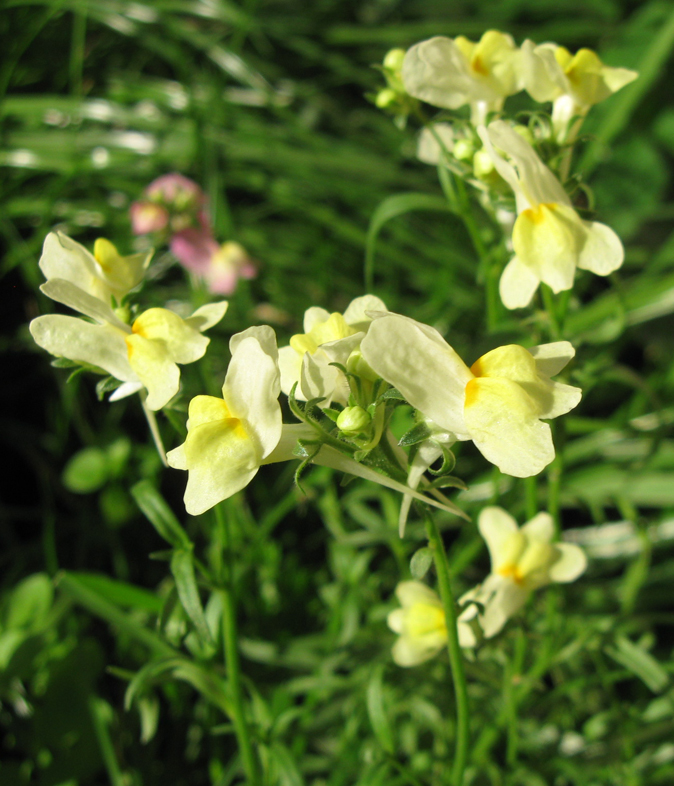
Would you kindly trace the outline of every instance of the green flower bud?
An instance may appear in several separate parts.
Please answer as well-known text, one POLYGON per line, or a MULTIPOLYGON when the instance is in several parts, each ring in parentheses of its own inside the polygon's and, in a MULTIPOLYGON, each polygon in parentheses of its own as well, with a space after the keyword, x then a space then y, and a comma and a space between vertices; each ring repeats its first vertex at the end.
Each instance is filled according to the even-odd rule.
POLYGON ((114 309, 114 313, 123 323, 129 324, 131 319, 131 312, 129 307, 125 305, 126 306, 121 306, 114 309))
POLYGON ((346 363, 346 368, 348 372, 357 376, 367 381, 372 382, 378 381, 379 377, 364 359, 360 350, 354 350, 349 356, 346 363))
POLYGON ((480 179, 485 179, 490 177, 494 171, 494 165, 492 160, 486 150, 482 149, 476 152, 473 158, 473 168, 475 176, 480 179))
POLYGON ((459 139, 455 144, 452 152, 455 157, 460 160, 469 161, 475 153, 475 146, 471 139, 459 139))
POLYGON ((378 108, 387 108, 393 105, 397 102, 398 97, 395 91, 390 88, 384 88, 376 95, 375 104, 378 108))
POLYGON ((406 50, 400 48, 396 48, 389 51, 385 56, 383 62, 383 68, 396 72, 400 72, 406 52, 406 50))
POLYGON ((340 414, 335 422, 337 426, 346 436, 355 436, 363 432, 370 426, 372 418, 365 409, 359 406, 346 407, 340 414))

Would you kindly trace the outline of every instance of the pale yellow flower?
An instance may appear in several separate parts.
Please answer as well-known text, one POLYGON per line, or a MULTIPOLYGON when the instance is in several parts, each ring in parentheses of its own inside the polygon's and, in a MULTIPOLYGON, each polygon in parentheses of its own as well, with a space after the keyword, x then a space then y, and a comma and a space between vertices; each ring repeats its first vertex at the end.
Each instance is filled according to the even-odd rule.
POLYGON ((46 237, 39 265, 48 282, 54 279, 66 280, 86 293, 110 305, 112 296, 119 302, 127 293, 141 282, 152 256, 152 251, 128 256, 121 256, 113 244, 103 237, 95 241, 93 254, 77 242, 60 232, 51 232, 46 237))
POLYGON ((553 101, 553 128, 559 141, 565 141, 571 120, 575 117, 584 117, 592 106, 604 100, 638 77, 638 72, 624 68, 615 68, 604 65, 595 52, 586 48, 580 49, 574 56, 564 47, 551 43, 538 45, 527 39, 522 45, 522 74, 525 88, 536 101, 542 102, 553 101))
POLYGON ((278 445, 282 432, 281 410, 278 400, 280 390, 276 338, 273 330, 267 326, 250 328, 232 337, 230 344, 232 356, 222 390, 222 398, 200 395, 191 400, 189 407, 188 432, 185 443, 166 454, 169 465, 189 472, 184 501, 187 513, 199 515, 246 486, 258 472, 260 466, 278 445))
POLYGON ((476 616, 485 636, 489 638, 499 633, 508 619, 521 609, 532 591, 553 582, 567 583, 576 580, 586 569, 587 559, 581 548, 575 544, 553 543, 554 522, 548 513, 539 513, 521 528, 507 512, 498 507, 487 507, 481 512, 478 522, 478 528, 487 545, 491 560, 491 573, 484 583, 465 594, 460 600, 461 604, 480 604, 469 606, 460 617, 466 621, 476 616))
POLYGON ((553 381, 551 377, 558 373, 576 353, 570 343, 563 341, 526 349, 514 344, 495 349, 483 356, 469 368, 435 329, 397 314, 387 314, 375 319, 361 345, 363 356, 374 371, 400 391, 407 401, 445 433, 443 440, 472 440, 485 457, 504 473, 519 477, 527 477, 538 473, 554 459, 555 454, 550 427, 542 420, 558 417, 575 407, 581 399, 581 389, 553 381))
MULTIPOLYGON (((398 584, 395 593, 402 607, 389 613, 387 623, 390 629, 399 635, 392 650, 393 659, 396 664, 403 667, 415 666, 433 657, 446 645, 448 636, 445 614, 441 600, 435 592, 423 583, 416 581, 406 581, 398 584)), ((471 627, 466 623, 458 621, 459 646, 466 648, 475 646, 476 640, 471 627)))
POLYGON ((356 351, 372 319, 365 313, 387 311, 384 303, 375 296, 368 295, 354 299, 344 313, 331 313, 319 307, 312 307, 304 313, 304 333, 293 336, 290 341, 290 346, 279 349, 279 361, 282 390, 287 396, 297 382, 295 396, 299 401, 322 397, 321 406, 329 406, 333 401, 345 405, 348 400, 350 391, 347 377, 331 363, 338 363, 345 366, 352 352, 356 351))
POLYGON ((194 362, 203 356, 210 340, 201 334, 222 319, 227 308, 226 301, 203 306, 185 320, 168 309, 152 308, 140 314, 130 325, 120 319, 110 305, 110 298, 115 290, 120 296, 124 289, 113 290, 111 281, 135 281, 143 266, 138 259, 119 269, 114 268, 118 261, 131 258, 118 258, 112 244, 97 242, 99 257, 116 274, 110 278, 103 278, 95 260, 83 247, 63 235, 51 234, 47 239, 41 265, 49 280, 40 289, 49 297, 88 317, 91 321, 58 314, 41 316, 30 322, 30 331, 37 344, 52 354, 101 369, 123 383, 109 399, 117 400, 143 389, 147 390, 147 405, 152 411, 162 408, 179 391, 180 371, 177 365, 194 362))
POLYGON ((487 128, 481 127, 477 129, 497 170, 514 192, 518 215, 513 228, 512 242, 515 255, 506 266, 500 281, 500 295, 505 306, 511 309, 527 306, 541 281, 549 286, 555 293, 572 288, 576 269, 580 268, 605 276, 622 266, 624 258, 624 250, 620 239, 610 227, 600 223, 581 219, 572 206, 570 199, 553 173, 540 159, 531 145, 505 121, 494 121, 487 128), (510 163, 498 152, 496 147, 509 157, 510 163))
POLYGON ((402 68, 402 78, 406 90, 410 95, 440 108, 455 109, 468 104, 471 108, 472 121, 475 125, 485 121, 487 113, 501 110, 505 98, 522 90, 520 70, 520 54, 511 36, 491 29, 484 33, 479 42, 472 42, 461 35, 454 39, 438 36, 416 44, 408 50, 402 68))

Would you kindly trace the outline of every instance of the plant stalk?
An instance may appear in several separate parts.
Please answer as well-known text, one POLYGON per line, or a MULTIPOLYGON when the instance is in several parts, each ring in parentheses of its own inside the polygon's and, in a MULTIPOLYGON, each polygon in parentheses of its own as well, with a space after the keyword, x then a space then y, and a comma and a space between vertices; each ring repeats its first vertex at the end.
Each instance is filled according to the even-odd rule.
POLYGON ((426 529, 430 547, 433 553, 440 594, 445 613, 448 637, 447 645, 455 694, 457 726, 455 746, 455 753, 451 776, 452 786, 462 786, 468 756, 469 734, 469 711, 467 686, 462 653, 460 648, 454 598, 451 590, 450 569, 443 541, 431 512, 426 511, 426 529))
POLYGON ((223 502, 214 507, 219 536, 225 556, 221 586, 223 605, 223 628, 224 650, 228 684, 231 692, 233 717, 232 719, 241 755, 243 767, 248 783, 252 786, 259 784, 257 761, 253 749, 249 726, 246 720, 243 699, 240 662, 238 648, 238 637, 233 577, 228 520, 223 508, 223 502))

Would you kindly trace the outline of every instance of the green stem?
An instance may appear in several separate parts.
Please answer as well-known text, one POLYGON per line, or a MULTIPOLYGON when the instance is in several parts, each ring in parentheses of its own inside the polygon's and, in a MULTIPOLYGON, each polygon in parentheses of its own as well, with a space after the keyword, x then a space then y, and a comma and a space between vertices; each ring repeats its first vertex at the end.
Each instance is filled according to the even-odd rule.
POLYGON ((426 511, 426 527, 429 546, 433 553, 439 588, 446 618, 448 638, 447 645, 456 700, 457 725, 454 760, 452 770, 452 786, 462 786, 468 754, 469 736, 469 712, 467 686, 462 653, 459 642, 455 604, 451 588, 450 571, 443 541, 431 512, 426 511))
POLYGON ((527 521, 531 519, 537 514, 538 510, 537 483, 535 475, 524 479, 525 493, 525 509, 527 521))
POLYGON ((552 341, 556 341, 560 339, 561 335, 561 326, 558 319, 557 309, 553 293, 548 285, 542 283, 540 285, 544 307, 549 319, 549 333, 552 341))
POLYGON ((224 650, 228 682, 232 698, 233 722, 242 760, 243 767, 249 784, 253 786, 259 783, 257 763, 253 749, 249 727, 245 717, 241 679, 241 672, 239 656, 233 569, 231 556, 228 520, 221 503, 214 507, 220 542, 226 555, 222 578, 223 622, 224 650))
POLYGON ((148 408, 146 402, 147 394, 143 389, 140 393, 142 407, 152 436, 159 455, 164 466, 167 467, 166 453, 158 426, 154 412, 148 408))

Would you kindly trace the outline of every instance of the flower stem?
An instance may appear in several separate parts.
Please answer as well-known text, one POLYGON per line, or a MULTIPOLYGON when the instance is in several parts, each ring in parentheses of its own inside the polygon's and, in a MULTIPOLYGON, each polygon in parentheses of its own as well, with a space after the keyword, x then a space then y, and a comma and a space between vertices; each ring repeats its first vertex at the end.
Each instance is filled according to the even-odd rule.
POLYGON ((233 578, 228 519, 221 502, 214 508, 218 532, 218 539, 225 554, 222 579, 223 619, 224 650, 228 684, 231 692, 233 717, 232 719, 241 755, 243 768, 249 785, 254 786, 259 783, 257 761, 253 750, 249 726, 245 717, 241 679, 241 672, 238 648, 238 638, 233 578))
POLYGON ((140 395, 142 407, 154 442, 161 460, 164 466, 167 467, 166 453, 156 419, 154 411, 149 409, 146 402, 147 395, 145 391, 141 391, 140 395))
POLYGON ((454 760, 452 770, 452 786, 462 786, 468 754, 469 736, 469 722, 467 686, 462 654, 458 637, 457 618, 450 580, 450 569, 442 538, 433 517, 430 512, 426 510, 426 529, 430 547, 433 553, 441 599, 445 612, 448 636, 447 644, 455 693, 457 725, 454 760))

